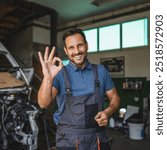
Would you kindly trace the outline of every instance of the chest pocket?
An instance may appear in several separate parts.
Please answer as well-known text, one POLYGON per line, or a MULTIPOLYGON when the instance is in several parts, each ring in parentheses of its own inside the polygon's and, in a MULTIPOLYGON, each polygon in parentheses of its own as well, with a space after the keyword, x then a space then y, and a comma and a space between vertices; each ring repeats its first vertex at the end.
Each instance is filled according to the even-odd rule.
POLYGON ((70 117, 70 119, 73 123, 76 126, 80 126, 88 128, 92 127, 96 127, 97 125, 97 124, 94 118, 98 112, 98 104, 94 94, 90 95, 82 96, 72 96, 67 100, 66 105, 68 105, 67 111, 68 110, 69 110, 67 116, 68 114, 68 120, 70 117))

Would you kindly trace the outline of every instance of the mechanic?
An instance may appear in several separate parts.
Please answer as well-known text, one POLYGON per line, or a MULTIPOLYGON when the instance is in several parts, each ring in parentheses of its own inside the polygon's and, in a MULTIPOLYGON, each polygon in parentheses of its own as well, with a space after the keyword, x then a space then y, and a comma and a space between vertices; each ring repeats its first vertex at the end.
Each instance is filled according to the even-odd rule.
POLYGON ((50 53, 49 51, 49 47, 46 47, 45 52, 43 57, 41 52, 38 52, 39 57, 44 77, 38 92, 38 103, 41 108, 45 108, 56 98, 58 106, 58 110, 54 114, 54 120, 57 126, 56 139, 56 150, 110 150, 110 140, 106 133, 106 127, 111 116, 119 107, 120 103, 120 99, 109 72, 105 69, 103 65, 97 64, 99 65, 91 64, 87 58, 88 44, 85 35, 81 29, 72 29, 65 32, 63 36, 64 46, 64 50, 70 61, 66 66, 63 66, 62 60, 60 58, 53 56, 57 48, 53 47, 50 53), (110 102, 108 108, 103 108, 104 98, 105 94, 110 102), (55 65, 58 60, 59 64, 55 65))

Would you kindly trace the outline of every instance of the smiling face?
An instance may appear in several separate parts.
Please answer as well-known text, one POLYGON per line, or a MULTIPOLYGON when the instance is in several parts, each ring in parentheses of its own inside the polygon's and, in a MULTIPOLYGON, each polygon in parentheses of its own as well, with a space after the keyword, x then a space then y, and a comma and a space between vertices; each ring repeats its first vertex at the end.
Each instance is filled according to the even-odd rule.
POLYGON ((64 50, 66 54, 69 58, 71 62, 77 66, 77 67, 82 68, 84 67, 84 64, 85 60, 87 57, 88 44, 85 41, 82 35, 78 33, 71 35, 66 38, 65 41, 65 45, 64 50))

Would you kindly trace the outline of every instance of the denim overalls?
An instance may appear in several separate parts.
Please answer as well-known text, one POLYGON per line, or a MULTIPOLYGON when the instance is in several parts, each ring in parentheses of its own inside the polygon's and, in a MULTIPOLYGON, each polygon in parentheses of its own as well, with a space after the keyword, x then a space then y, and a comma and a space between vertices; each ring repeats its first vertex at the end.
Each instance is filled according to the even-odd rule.
POLYGON ((65 95, 66 100, 64 108, 64 110, 61 115, 57 128, 56 139, 56 150, 110 150, 110 146, 109 139, 106 135, 105 128, 103 127, 99 127, 97 123, 94 118, 99 111, 102 111, 103 107, 103 100, 100 95, 100 83, 98 79, 97 65, 92 65, 93 69, 94 76, 95 92, 92 94, 80 96, 72 96, 71 93, 71 87, 67 69, 66 67, 63 67, 63 74, 65 82, 66 90, 66 97, 65 95))

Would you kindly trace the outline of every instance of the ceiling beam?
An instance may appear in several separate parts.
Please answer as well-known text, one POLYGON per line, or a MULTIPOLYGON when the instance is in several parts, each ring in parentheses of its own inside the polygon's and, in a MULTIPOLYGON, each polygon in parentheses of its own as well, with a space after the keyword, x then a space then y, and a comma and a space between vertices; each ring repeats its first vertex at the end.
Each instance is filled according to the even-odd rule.
POLYGON ((57 32, 57 12, 53 9, 28 1, 22 0, 1 0, 0 5, 0 30, 2 30, 2 32, 0 32, 1 35, 2 33, 3 40, 5 37, 4 30, 9 30, 10 34, 10 38, 19 28, 20 30, 23 25, 24 27, 26 23, 35 19, 46 16, 46 15, 50 15, 51 33, 51 45, 55 45, 57 32))

